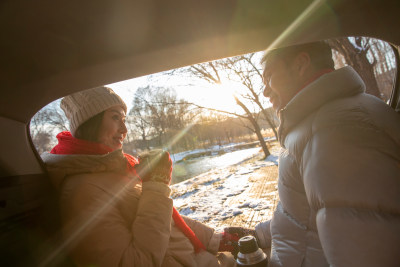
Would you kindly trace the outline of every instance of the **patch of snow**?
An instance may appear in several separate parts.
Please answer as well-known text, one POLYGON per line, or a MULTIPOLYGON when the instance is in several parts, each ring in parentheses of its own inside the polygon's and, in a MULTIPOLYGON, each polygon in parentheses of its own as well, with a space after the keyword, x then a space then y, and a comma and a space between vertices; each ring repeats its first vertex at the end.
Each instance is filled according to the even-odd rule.
MULTIPOLYGON (((257 160, 254 162, 241 164, 234 168, 226 167, 204 173, 188 180, 172 185, 172 196, 175 206, 181 214, 203 222, 212 227, 216 227, 224 220, 241 214, 250 209, 258 211, 268 211, 274 203, 270 203, 264 199, 245 198, 247 201, 234 205, 230 204, 230 199, 233 197, 243 193, 249 188, 249 178, 252 172, 262 167, 274 165, 278 165, 278 150, 272 150, 270 156, 263 160, 257 160)), ((272 184, 277 182, 268 182, 272 184)), ((274 192, 269 194, 276 194, 274 192)))
POLYGON ((266 164, 267 165, 263 165, 266 166, 278 165, 278 159, 279 155, 271 153, 265 160, 266 164))
MULTIPOLYGON (((230 143, 219 146, 220 145, 215 145, 209 148, 203 149, 198 149, 171 154, 171 158, 173 162, 178 162, 182 160, 186 157, 190 155, 198 154, 206 152, 210 152, 212 156, 213 155, 218 155, 220 151, 228 152, 236 150, 235 149, 235 147, 237 147, 241 145, 245 145, 247 143, 241 142, 239 143, 230 143)), ((268 137, 264 138, 266 141, 270 141, 275 139, 275 137, 271 138, 272 137, 268 137)))

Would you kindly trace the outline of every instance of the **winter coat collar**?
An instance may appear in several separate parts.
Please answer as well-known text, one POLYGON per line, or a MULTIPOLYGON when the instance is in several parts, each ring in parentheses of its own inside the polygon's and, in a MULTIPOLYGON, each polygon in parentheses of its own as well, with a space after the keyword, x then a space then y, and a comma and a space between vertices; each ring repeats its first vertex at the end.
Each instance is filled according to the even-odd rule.
POLYGON ((325 104, 333 100, 350 96, 365 92, 365 85, 361 78, 353 68, 349 66, 347 66, 322 76, 307 86, 300 92, 287 104, 285 108, 279 111, 279 115, 281 122, 279 129, 279 139, 282 146, 284 146, 284 141, 285 137, 292 128, 310 114, 325 104))
POLYGON ((46 152, 41 156, 46 165, 47 169, 52 181, 56 188, 60 188, 61 185, 66 176, 87 173, 110 172, 117 172, 122 174, 126 173, 127 160, 124 155, 121 149, 119 149, 107 154, 101 155, 65 155, 53 154, 46 152))

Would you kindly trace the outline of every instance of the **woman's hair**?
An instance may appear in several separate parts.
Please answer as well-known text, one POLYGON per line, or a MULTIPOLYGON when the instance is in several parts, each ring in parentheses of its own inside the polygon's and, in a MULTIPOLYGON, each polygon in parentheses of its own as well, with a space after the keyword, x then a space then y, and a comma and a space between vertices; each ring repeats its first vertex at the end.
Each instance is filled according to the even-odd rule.
POLYGON ((79 126, 75 133, 75 137, 79 139, 87 140, 88 141, 97 142, 98 140, 99 131, 100 129, 104 114, 104 111, 92 117, 88 120, 79 126))

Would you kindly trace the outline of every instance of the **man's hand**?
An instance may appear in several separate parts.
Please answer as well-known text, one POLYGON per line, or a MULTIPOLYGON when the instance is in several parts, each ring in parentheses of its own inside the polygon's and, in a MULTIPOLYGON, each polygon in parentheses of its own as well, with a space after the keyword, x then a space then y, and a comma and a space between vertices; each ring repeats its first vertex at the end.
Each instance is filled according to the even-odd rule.
POLYGON ((135 166, 136 171, 139 176, 143 182, 151 181, 164 183, 169 185, 171 181, 172 171, 172 161, 168 152, 160 149, 158 150, 153 150, 139 156, 139 164, 135 166))
POLYGON ((257 238, 256 235, 255 230, 241 227, 228 227, 224 229, 224 230, 221 241, 220 242, 219 251, 226 251, 231 252, 234 257, 236 258, 239 251, 238 242, 238 240, 242 237, 249 235, 251 235, 257 238))
POLYGON ((224 251, 231 252, 231 253, 235 258, 236 260, 236 257, 239 251, 238 242, 239 238, 237 235, 226 233, 228 232, 223 232, 222 234, 222 238, 221 238, 218 251, 224 251))
POLYGON ((224 232, 231 234, 236 235, 240 238, 246 236, 251 235, 257 238, 256 235, 256 233, 254 229, 245 228, 241 227, 226 227, 225 229, 224 227, 224 232))

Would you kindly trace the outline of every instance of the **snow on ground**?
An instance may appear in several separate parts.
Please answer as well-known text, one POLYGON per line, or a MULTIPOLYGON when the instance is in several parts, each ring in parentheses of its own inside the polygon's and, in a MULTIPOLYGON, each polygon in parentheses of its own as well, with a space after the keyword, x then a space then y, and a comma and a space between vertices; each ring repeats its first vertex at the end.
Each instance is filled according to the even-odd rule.
MULTIPOLYGON (((278 165, 278 148, 274 147, 271 151, 271 155, 264 160, 258 160, 256 159, 217 169, 212 170, 180 183, 172 185, 172 197, 174 201, 174 206, 178 209, 181 214, 206 223, 210 226, 217 227, 223 220, 243 213, 245 209, 262 210, 266 210, 270 208, 272 204, 263 199, 258 199, 250 198, 246 201, 229 206, 229 199, 242 193, 248 188, 250 183, 249 178, 252 172, 260 168, 267 166, 278 165)), ((261 152, 255 156, 262 159, 261 152)))

